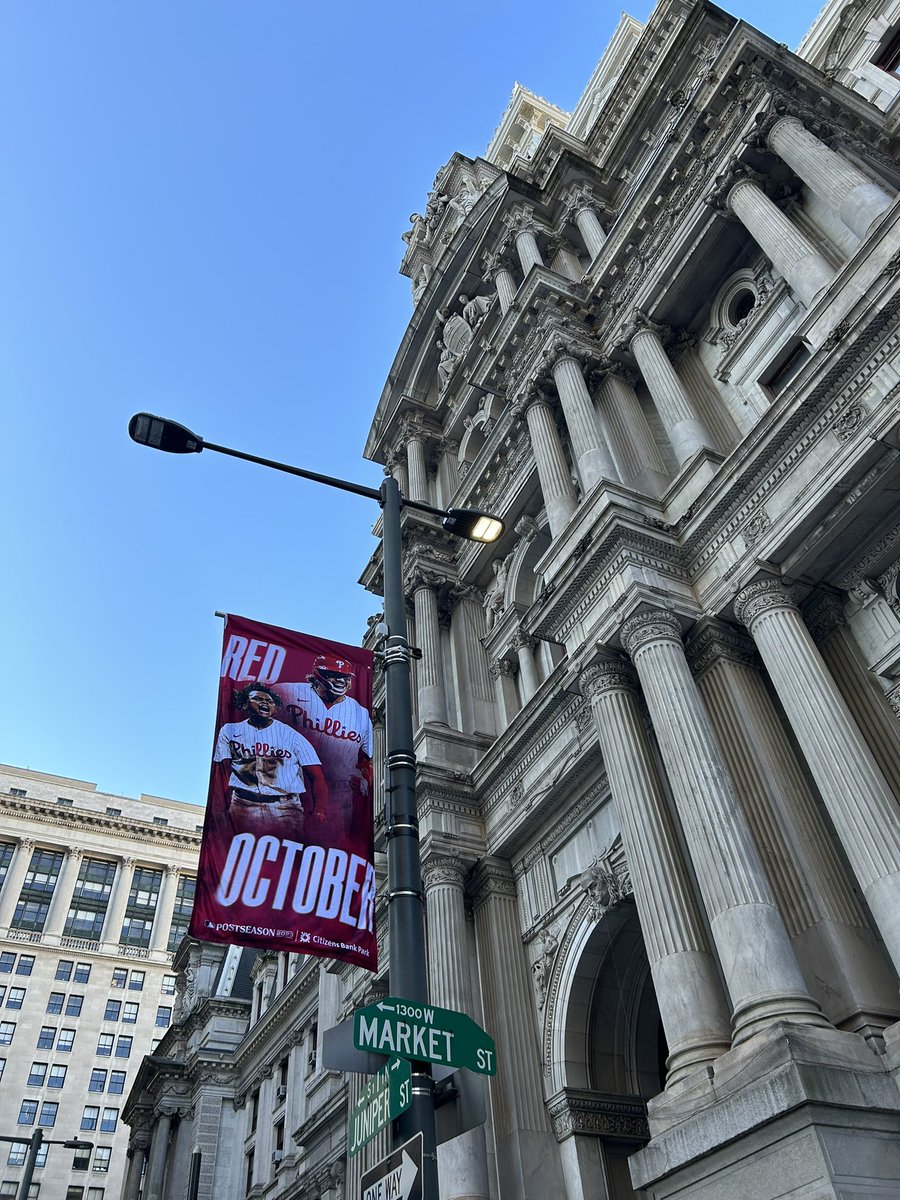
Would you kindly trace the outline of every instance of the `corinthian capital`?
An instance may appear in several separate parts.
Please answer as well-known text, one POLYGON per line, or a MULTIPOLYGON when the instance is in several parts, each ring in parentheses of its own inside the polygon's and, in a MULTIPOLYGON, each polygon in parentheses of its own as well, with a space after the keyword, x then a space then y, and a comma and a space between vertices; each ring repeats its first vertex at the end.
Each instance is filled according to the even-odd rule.
POLYGON ((565 214, 567 219, 586 209, 592 209, 596 211, 600 207, 596 199, 592 185, 586 182, 579 182, 570 186, 559 195, 564 207, 565 214))
POLYGON ((641 310, 636 308, 633 312, 631 319, 623 328, 623 334, 626 342, 630 343, 639 333, 650 332, 656 334, 661 340, 666 341, 671 337, 672 332, 670 327, 654 320, 641 310))
POLYGON ((610 692, 635 691, 639 688, 637 677, 632 666, 624 661, 614 660, 604 660, 589 666, 580 672, 578 679, 583 695, 591 701, 610 692))
POLYGON ((624 623, 621 634, 623 646, 632 658, 643 647, 651 642, 662 641, 676 641, 681 645, 682 638, 681 623, 675 614, 660 610, 647 610, 634 615, 624 623))
POLYGON ((466 867, 462 860, 453 856, 431 858, 423 864, 422 869, 423 882, 426 892, 440 885, 448 885, 462 889, 466 874, 466 867))
POLYGON ((521 204, 513 207, 503 215, 503 225, 513 234, 524 232, 530 232, 536 234, 541 231, 542 227, 535 215, 534 209, 531 205, 521 204))
POLYGON ((738 619, 752 631, 752 627, 757 618, 769 612, 780 610, 797 611, 797 605, 790 592, 778 579, 768 577, 753 582, 739 592, 734 601, 734 611, 738 619))

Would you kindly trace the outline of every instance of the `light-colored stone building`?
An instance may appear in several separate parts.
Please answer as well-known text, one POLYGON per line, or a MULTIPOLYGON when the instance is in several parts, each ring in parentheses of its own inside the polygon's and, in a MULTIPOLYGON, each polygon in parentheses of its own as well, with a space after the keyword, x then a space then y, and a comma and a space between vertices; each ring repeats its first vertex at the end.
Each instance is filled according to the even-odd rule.
POLYGON ((21 1178, 27 1141, 38 1126, 46 1138, 61 1141, 77 1138, 94 1143, 93 1152, 79 1155, 54 1144, 43 1147, 34 1178, 41 1200, 116 1200, 122 1191, 129 1131, 121 1119, 124 1102, 145 1054, 154 1048, 170 1023, 176 998, 172 953, 184 936, 192 902, 203 809, 149 795, 135 799, 99 792, 92 783, 0 765, 0 1134, 23 1141, 0 1143, 0 1196, 14 1197, 21 1178))
MULTIPOLYGON (((661 0, 645 27, 625 16, 571 115, 518 86, 483 158, 451 157, 404 239, 414 307, 365 447, 415 500, 488 509, 507 521, 498 547, 453 542, 428 515, 403 513, 411 639, 423 652, 415 667, 418 778, 432 1001, 468 1012, 497 1039, 498 1073, 486 1086, 486 1121, 440 1145, 441 1200, 627 1200, 636 1195, 712 1200, 900 1196, 900 1000, 900 848, 898 730, 900 707, 900 140, 900 2, 888 0, 825 6, 796 56, 708 3, 661 0)), ((386 1137, 348 1161, 345 1122, 362 1077, 326 1070, 316 1036, 388 983, 310 963, 234 957, 196 946, 185 950, 191 994, 131 1098, 135 1128, 153 1136, 146 1200, 173 1200, 188 1163, 196 1164, 199 1197, 358 1198, 361 1171, 385 1150, 386 1137)), ((479 1086, 465 1078, 448 1110, 474 1111, 479 1086)), ((382 564, 375 555, 362 579, 377 594, 382 564)))

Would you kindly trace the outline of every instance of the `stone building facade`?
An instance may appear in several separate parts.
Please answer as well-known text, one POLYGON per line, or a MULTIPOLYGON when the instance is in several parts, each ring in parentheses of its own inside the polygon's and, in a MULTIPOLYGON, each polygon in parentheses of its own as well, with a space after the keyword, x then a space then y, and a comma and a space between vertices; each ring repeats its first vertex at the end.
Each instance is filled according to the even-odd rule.
MULTIPOLYGON (((415 664, 418 782, 432 1001, 468 1012, 497 1039, 498 1073, 487 1085, 459 1077, 457 1113, 485 1104, 486 1120, 440 1145, 441 1200, 850 1197, 900 1194, 898 718, 900 711, 900 233, 897 78, 900 3, 876 0, 825 6, 797 55, 705 2, 661 0, 645 27, 624 16, 572 114, 518 87, 483 158, 451 157, 404 239, 414 307, 365 447, 415 500, 482 508, 504 517, 507 534, 494 548, 452 541, 427 514, 403 512, 410 637, 423 654, 415 664)), ((360 1172, 384 1150, 385 1139, 348 1161, 345 1122, 362 1077, 328 1070, 315 1037, 388 985, 353 972, 257 958, 236 995, 242 962, 193 946, 191 999, 131 1099, 152 1138, 150 1200, 170 1200, 182 1168, 196 1161, 199 1197, 358 1197, 360 1172), (177 1095, 183 1135, 158 1121, 177 1095)), ((377 594, 382 563, 376 553, 362 579, 377 594)))
POLYGON ((126 1166, 129 1131, 121 1118, 125 1100, 145 1054, 153 1050, 171 1022, 176 999, 173 952, 184 936, 192 902, 203 811, 195 806, 148 796, 137 799, 101 793, 91 783, 0 765, 0 1118, 0 1134, 23 1140, 0 1147, 0 1196, 16 1196, 28 1141, 37 1126, 48 1140, 81 1139, 95 1144, 92 1152, 79 1155, 54 1144, 43 1147, 33 1179, 41 1200, 119 1200, 126 1166))

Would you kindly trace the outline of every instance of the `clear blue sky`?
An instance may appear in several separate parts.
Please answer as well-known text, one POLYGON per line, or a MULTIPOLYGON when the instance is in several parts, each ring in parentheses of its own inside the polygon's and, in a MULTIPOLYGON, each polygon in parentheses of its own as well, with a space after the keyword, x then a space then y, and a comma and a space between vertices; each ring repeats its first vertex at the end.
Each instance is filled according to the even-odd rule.
MULTIPOLYGON (((211 440, 377 485, 382 473, 360 457, 372 413, 411 311, 409 282, 397 274, 410 212, 422 210, 435 173, 456 149, 473 156, 484 151, 517 80, 565 109, 574 106, 620 14, 619 7, 582 0, 497 2, 323 4, 300 0, 1 0, 0 161, 0 379, 3 401, 3 654, 0 762, 94 781, 105 791, 154 794, 203 803, 212 737, 222 609, 355 644, 379 603, 355 583, 374 548, 375 505, 210 454, 182 459, 155 454, 128 441, 125 424, 133 411, 150 410, 179 419, 211 440)), ((731 10, 794 47, 815 15, 815 6, 742 2, 731 10)), ((652 5, 640 0, 627 10, 644 21, 652 5)))

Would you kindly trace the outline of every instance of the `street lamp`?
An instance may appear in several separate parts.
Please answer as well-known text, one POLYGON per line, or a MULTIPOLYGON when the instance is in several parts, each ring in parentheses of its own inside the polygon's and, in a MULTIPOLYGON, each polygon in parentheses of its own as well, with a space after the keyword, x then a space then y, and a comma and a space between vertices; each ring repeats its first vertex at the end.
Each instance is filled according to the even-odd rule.
MULTIPOLYGON (((387 847, 391 993, 417 1003, 428 1003, 424 913, 415 786, 410 669, 411 651, 406 635, 406 610, 403 584, 401 510, 405 507, 440 517, 443 528, 457 537, 492 544, 503 534, 504 522, 490 514, 472 509, 442 509, 402 496, 397 480, 387 475, 379 490, 208 442, 177 422, 140 412, 129 421, 129 434, 134 441, 169 453, 197 453, 208 449, 376 500, 382 507, 384 612, 387 634, 384 644, 386 743, 386 772, 385 803, 387 847)), ((413 1070, 412 1104, 398 1119, 401 1142, 421 1132, 423 1136, 423 1200, 438 1200, 438 1187, 433 1082, 427 1063, 413 1070)))
MULTIPOLYGON (((61 1145, 65 1148, 91 1151, 95 1143, 78 1139, 57 1140, 44 1138, 42 1127, 37 1127, 30 1136, 28 1143, 28 1151, 24 1166, 24 1170, 17 1194, 17 1200, 27 1200, 32 1182, 38 1156, 42 1145, 61 1145)), ((16 1144, 21 1144, 22 1138, 0 1136, 0 1141, 16 1144)))

